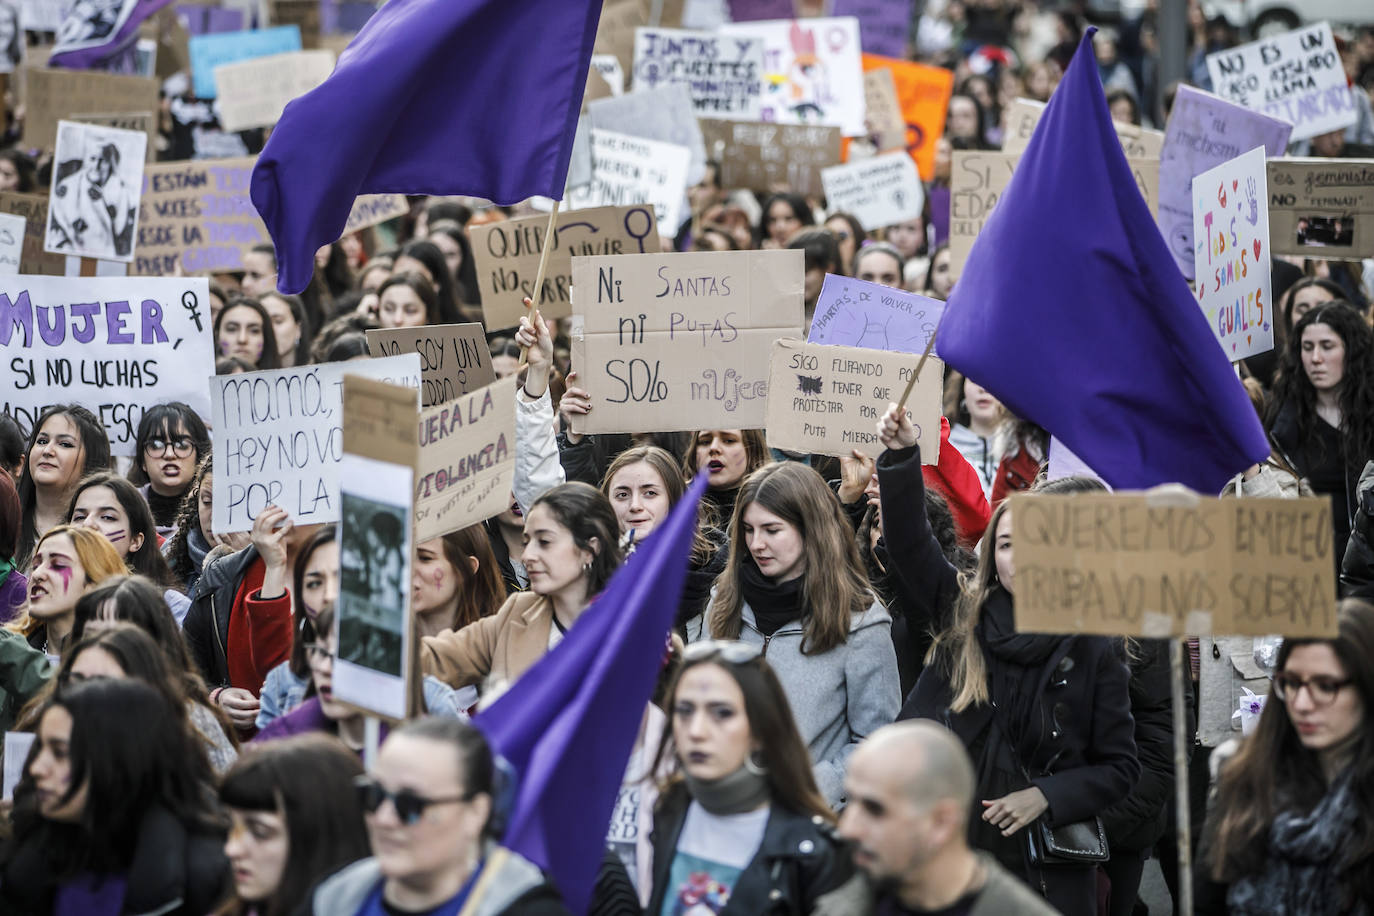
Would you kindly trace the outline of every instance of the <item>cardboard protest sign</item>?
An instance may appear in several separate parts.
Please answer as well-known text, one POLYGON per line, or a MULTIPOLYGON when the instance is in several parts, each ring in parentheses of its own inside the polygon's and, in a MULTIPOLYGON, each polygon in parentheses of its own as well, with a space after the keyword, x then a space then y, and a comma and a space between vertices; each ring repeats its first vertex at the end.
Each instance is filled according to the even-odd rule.
POLYGON ((422 542, 476 524, 509 508, 515 470, 515 422, 517 378, 510 376, 480 389, 421 411, 419 423, 420 452, 415 481, 415 524, 417 541, 422 542))
POLYGON ((632 70, 635 40, 635 29, 642 26, 656 27, 671 27, 681 25, 684 0, 604 0, 593 49, 595 55, 608 54, 613 55, 619 60, 622 73, 628 73, 632 70))
POLYGON ((883 56, 865 53, 861 57, 863 70, 889 69, 892 73, 901 110, 906 123, 906 148, 917 164, 922 179, 928 181, 933 178, 936 143, 943 133, 947 108, 953 92, 954 74, 949 70, 883 56))
POLYGON ((287 103, 320 85, 333 72, 334 54, 326 50, 310 50, 277 54, 221 65, 215 68, 213 78, 217 87, 221 128, 232 132, 273 125, 278 121, 287 103))
POLYGON ((1374 257, 1374 160, 1303 158, 1267 160, 1269 195, 1269 229, 1273 254, 1350 260, 1374 257))
POLYGON ((117 75, 93 70, 75 70, 26 66, 24 70, 26 117, 24 129, 24 143, 26 147, 48 150, 55 149, 58 122, 73 114, 97 112, 110 114, 129 112, 154 112, 159 110, 159 85, 156 80, 142 77, 117 75))
POLYGON ((339 700, 371 714, 399 721, 408 715, 409 680, 418 677, 412 643, 416 635, 411 624, 411 564, 414 551, 411 498, 418 450, 414 391, 348 374, 343 377, 343 455, 340 464, 339 589, 334 625, 335 658, 331 692, 339 700))
POLYGON ((690 152, 685 147, 593 128, 591 132, 592 174, 590 182, 568 191, 569 209, 636 204, 648 204, 654 209, 659 234, 675 237, 682 220, 681 214, 690 152))
POLYGON ((852 17, 785 19, 728 24, 721 27, 720 32, 723 36, 761 38, 765 44, 760 120, 786 124, 818 124, 840 127, 845 136, 864 136, 864 96, 858 21, 852 17))
POLYGON ((22 29, 41 32, 55 32, 59 30, 65 13, 65 5, 57 0, 21 0, 20 6, 22 29))
POLYGON ((0 275, 7 276, 18 275, 21 271, 22 251, 25 240, 26 221, 24 217, 0 212, 0 275))
POLYGON ((867 137, 879 152, 895 149, 904 149, 906 145, 906 125, 896 94, 895 83, 891 69, 881 68, 867 71, 864 75, 867 137))
POLYGON ((721 164, 721 183, 723 187, 767 191, 783 186, 803 195, 819 195, 823 192, 821 169, 841 162, 841 130, 837 127, 829 127, 701 119, 700 124, 710 158, 721 164))
POLYGON ((367 329, 366 334, 370 354, 377 358, 400 355, 413 352, 419 354, 421 362, 421 405, 426 407, 447 401, 490 384, 495 378, 483 328, 480 323, 467 323, 407 328, 367 329))
POLYGON ((1149 637, 1238 634, 1330 637, 1337 631, 1331 505, 1327 499, 1216 499, 1187 494, 1183 500, 1152 491, 1135 493, 1012 496, 1011 509, 1016 557, 1016 627, 1020 632, 1087 633, 1149 637))
POLYGON ((710 33, 671 29, 638 28, 636 32, 633 85, 635 92, 668 84, 687 85, 697 115, 721 119, 758 120, 762 88, 763 44, 761 39, 742 36, 729 37, 710 33))
POLYGON ((1329 23, 1322 22, 1208 55, 1206 61, 1214 92, 1223 99, 1293 124, 1292 139, 1298 140, 1341 129, 1357 123, 1358 113, 1329 23))
POLYGON ((799 249, 731 252, 650 254, 573 259, 574 304, 571 357, 583 387, 592 394, 594 410, 574 420, 576 431, 587 433, 693 430, 703 428, 760 428, 764 425, 768 360, 773 340, 801 334, 803 259, 799 249))
POLYGON ((401 194, 379 194, 377 195, 364 195, 357 198, 347 220, 343 235, 346 236, 353 232, 408 215, 410 208, 406 196, 401 194))
MULTIPOLYGON (((643 253, 657 249, 656 224, 653 208, 645 205, 581 209, 558 221, 540 295, 536 304, 546 318, 560 318, 571 314, 571 277, 573 256, 643 253)), ((526 312, 523 301, 526 296, 535 302, 534 284, 548 220, 542 215, 471 227, 469 232, 486 326, 492 330, 515 326, 526 312)))
MULTIPOLYGON (((1021 155, 986 151, 954 151, 951 168, 950 239, 950 273, 956 279, 961 272, 975 239, 1010 181, 1021 155)), ((1159 161, 1151 159, 1127 159, 1139 189, 1150 211, 1156 212, 1159 205, 1159 161)))
POLYGON ((146 145, 145 162, 154 162, 156 154, 157 115, 151 111, 137 112, 105 113, 84 113, 71 115, 63 120, 80 123, 140 132, 146 134, 148 138, 146 145))
MULTIPOLYGON (((1045 109, 1045 103, 1023 98, 1016 98, 1008 105, 1004 113, 1005 131, 1001 152, 1019 155, 1023 153, 1045 109)), ((1153 130, 1113 120, 1112 125, 1128 158, 1160 158, 1165 135, 1162 131, 1153 130)))
POLYGON ((19 273, 30 275, 63 276, 65 272, 66 255, 47 253, 44 249, 46 234, 48 203, 47 195, 0 192, 0 212, 25 218, 25 224, 19 273))
MULTIPOLYGON (((889 404, 900 398, 918 362, 907 355, 855 347, 825 346, 784 338, 773 343, 769 368, 766 430, 769 447, 795 452, 848 457, 855 448, 875 458, 885 450, 876 433, 876 423, 889 404)), ((943 366, 937 359, 929 359, 906 404, 922 448, 922 463, 933 464, 938 460, 943 366)))
POLYGON ((193 93, 197 98, 210 99, 218 97, 214 71, 217 67, 235 62, 302 50, 301 31, 297 25, 284 25, 272 28, 197 35, 191 37, 188 44, 193 80, 193 93))
POLYGON ((1179 87, 1167 126, 1160 162, 1160 195, 1157 222, 1181 272, 1191 282, 1194 278, 1194 252, 1191 184, 1194 177, 1257 146, 1263 146, 1271 159, 1283 156, 1292 129, 1289 123, 1247 109, 1185 85, 1179 87))
POLYGON ((52 253, 125 262, 133 261, 147 139, 146 133, 60 121, 50 196, 45 250, 52 253))
POLYGON ((320 49, 322 12, 320 0, 270 0, 271 12, 270 21, 281 27, 293 27, 299 30, 300 38, 299 49, 320 49))
POLYGON ((924 201, 924 191, 914 162, 904 150, 822 169, 822 180, 829 208, 833 212, 846 212, 855 216, 865 229, 876 229, 920 217, 924 201))
POLYGON ((211 421, 215 482, 212 529, 217 533, 251 530, 253 518, 270 502, 287 510, 296 522, 303 524, 336 522, 340 519, 339 464, 343 456, 341 387, 344 374, 360 375, 377 380, 393 380, 415 389, 411 416, 418 408, 420 361, 417 353, 387 358, 210 377, 211 421))
POLYGON ((941 301, 879 284, 827 273, 818 299, 807 340, 810 344, 838 345, 914 354, 923 353, 938 324, 945 305, 941 301))
POLYGON ((908 41, 913 25, 913 0, 833 0, 831 14, 838 17, 853 16, 859 21, 862 48, 867 52, 900 59, 908 57, 908 41))
POLYGON ((1273 303, 1271 277, 1272 254, 1269 243, 1268 197, 1264 149, 1256 148, 1193 179, 1196 293, 1201 306, 1228 359, 1237 360, 1273 349, 1273 303))
POLYGON ((133 455, 136 430, 145 407, 172 400, 185 402, 204 418, 210 415, 205 378, 214 371, 207 281, 191 278, 173 279, 17 276, 0 278, 0 341, 10 382, 3 394, 4 409, 29 428, 46 406, 74 402, 89 408, 105 425, 114 455, 133 455))
MULTIPOLYGON (((588 103, 586 119, 589 128, 617 133, 685 147, 689 152, 689 162, 686 175, 686 184, 696 184, 704 175, 706 157, 703 140, 689 88, 681 84, 665 84, 654 89, 631 92, 615 98, 599 99, 588 103)), ((604 205, 618 202, 603 200, 604 205)))
POLYGON ((625 91, 626 79, 618 58, 612 54, 592 54, 589 70, 589 80, 595 75, 605 83, 605 91, 597 90, 593 95, 590 84, 586 101, 597 98, 619 96, 625 91))
POLYGON ((177 14, 185 23, 190 36, 211 33, 242 31, 245 26, 245 16, 242 10, 211 6, 189 5, 178 5, 177 14))

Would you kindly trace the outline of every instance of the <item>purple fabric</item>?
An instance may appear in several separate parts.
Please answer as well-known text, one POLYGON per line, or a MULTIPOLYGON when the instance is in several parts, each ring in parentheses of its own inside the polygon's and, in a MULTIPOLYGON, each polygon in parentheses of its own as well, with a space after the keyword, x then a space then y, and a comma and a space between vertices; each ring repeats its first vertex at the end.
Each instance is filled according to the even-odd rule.
POLYGON ((864 52, 901 59, 907 58, 908 39, 913 19, 912 0, 834 0, 830 15, 835 17, 854 16, 859 20, 861 43, 864 52))
POLYGON ((666 644, 684 583, 706 475, 700 475, 659 528, 645 540, 570 630, 564 640, 473 721, 519 774, 517 797, 502 844, 546 869, 574 913, 586 912, 603 852, 605 833, 641 721, 663 662, 666 644))
POLYGON ((90 19, 91 5, 80 3, 74 6, 63 21, 58 36, 57 46, 49 58, 49 65, 74 69, 98 69, 108 61, 122 53, 134 42, 140 24, 172 0, 122 0, 112 23, 108 21, 103 23, 90 19), (98 37, 104 28, 118 26, 106 36, 98 37), (121 23, 118 18, 127 12, 127 16, 121 23), (91 36, 77 40, 75 36, 91 36))
POLYGON ((1036 129, 1012 179, 975 242, 944 313, 936 347, 941 358, 989 390, 1016 414, 1043 426, 1117 489, 1138 489, 1175 481, 1210 496, 1220 491, 1230 477, 1266 457, 1270 450, 1258 417, 1159 232, 1116 139, 1097 73, 1089 29, 1036 129))
POLYGON ((784 19, 790 19, 796 16, 794 0, 729 0, 729 10, 732 22, 784 19))
POLYGON ((17 617, 19 609, 27 599, 27 578, 16 570, 11 570, 0 584, 0 624, 8 623, 17 617))
POLYGON ((929 205, 931 224, 934 233, 933 246, 948 244, 950 234, 949 230, 950 218, 951 190, 948 185, 931 186, 927 192, 927 200, 929 205))
POLYGON ((53 911, 54 916, 121 916, 127 889, 127 880, 124 875, 104 877, 98 880, 92 876, 83 876, 61 884, 57 891, 53 911))
MULTIPOLYGON (((335 735, 337 730, 331 720, 323 713, 318 696, 311 696, 291 711, 273 720, 253 737, 249 743, 257 743, 317 732, 335 735)), ((389 731, 387 724, 383 722, 380 729, 380 739, 384 741, 389 731)))
POLYGON ((186 24, 188 33, 193 36, 204 34, 239 31, 245 28, 244 14, 242 10, 192 5, 178 7, 177 12, 186 24))
POLYGON ((315 250, 341 236, 356 195, 371 193, 473 195, 509 205, 537 194, 561 200, 602 0, 390 0, 371 18, 340 57, 334 72, 322 85, 289 103, 253 169, 250 196, 276 244, 279 290, 296 294, 304 290, 313 275, 315 250))

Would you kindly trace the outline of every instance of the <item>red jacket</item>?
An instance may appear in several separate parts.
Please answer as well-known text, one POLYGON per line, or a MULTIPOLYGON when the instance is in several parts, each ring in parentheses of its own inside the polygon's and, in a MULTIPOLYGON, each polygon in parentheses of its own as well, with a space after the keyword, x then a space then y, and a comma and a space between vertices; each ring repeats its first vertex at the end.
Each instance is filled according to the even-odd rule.
POLYGON ((259 593, 265 576, 265 565, 261 557, 256 557, 247 568, 236 592, 229 618, 226 661, 231 686, 245 688, 257 696, 270 670, 289 658, 292 646, 293 628, 290 590, 275 598, 263 600, 259 593))
POLYGON ((1010 452, 1004 455, 1000 462, 992 493, 992 506, 996 507, 1007 497, 1017 492, 1027 490, 1032 486, 1040 471, 1041 461, 1035 458, 1025 444, 1021 443, 1014 452, 1010 452))
POLYGON ((950 425, 948 419, 942 417, 940 446, 936 465, 922 465, 922 476, 926 485, 938 491, 945 499, 951 510, 959 542, 962 546, 971 548, 982 535, 990 519, 991 511, 976 470, 950 442, 950 425))

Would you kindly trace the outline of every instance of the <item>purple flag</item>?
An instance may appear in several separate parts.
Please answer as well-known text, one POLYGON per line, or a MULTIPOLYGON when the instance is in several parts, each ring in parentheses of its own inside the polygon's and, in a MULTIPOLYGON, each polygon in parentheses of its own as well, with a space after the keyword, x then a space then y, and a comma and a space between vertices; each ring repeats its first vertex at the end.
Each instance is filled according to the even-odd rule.
POLYGON ((907 57, 909 36, 913 19, 913 0, 834 0, 830 13, 831 17, 854 16, 859 20, 862 49, 866 53, 902 59, 907 57))
POLYGON ((936 341, 940 357, 988 389, 1018 415, 1040 423, 1116 489, 1138 489, 1176 481, 1208 495, 1218 493, 1230 476, 1267 457, 1270 449, 1256 413, 1172 257, 1137 186, 1111 125, 1088 30, 1038 125, 1012 179, 978 237, 946 307, 936 341))
POLYGON ((667 639, 683 588, 705 475, 700 475, 662 524, 639 547, 558 645, 474 721, 519 774, 518 794, 502 844, 546 869, 574 914, 586 912, 604 850, 606 832, 637 732, 664 659, 667 639))
POLYGON ((172 0, 119 0, 115 3, 76 2, 62 21, 49 62, 50 66, 78 69, 101 69, 111 60, 127 52, 136 40, 139 25, 172 0))
POLYGON ((602 0, 390 0, 371 18, 339 58, 335 71, 322 85, 289 103, 252 171, 251 196, 276 245, 279 290, 300 293, 311 280, 315 250, 341 236, 356 196, 371 193, 473 195, 509 205, 536 194, 561 199, 602 0))

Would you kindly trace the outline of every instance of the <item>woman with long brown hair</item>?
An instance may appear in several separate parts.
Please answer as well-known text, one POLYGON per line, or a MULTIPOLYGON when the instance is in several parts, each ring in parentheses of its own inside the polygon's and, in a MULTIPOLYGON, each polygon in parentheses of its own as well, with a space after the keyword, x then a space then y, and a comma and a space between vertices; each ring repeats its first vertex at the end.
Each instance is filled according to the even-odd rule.
POLYGON ((730 525, 730 554, 702 624, 688 624, 688 638, 738 639, 762 647, 782 683, 797 718, 797 726, 810 753, 817 783, 828 802, 837 806, 843 801, 843 772, 848 754, 871 732, 895 719, 900 701, 897 662, 890 634, 891 617, 872 592, 855 544, 853 531, 837 498, 815 471, 796 462, 769 464, 750 475, 741 489, 730 525))

